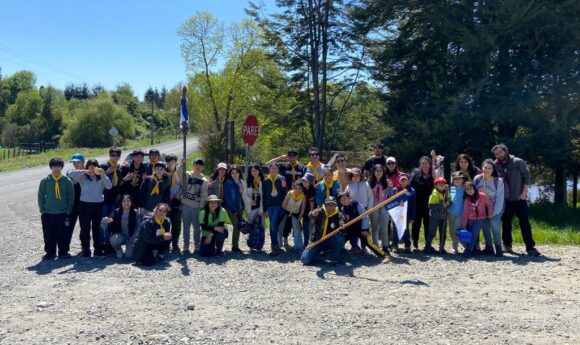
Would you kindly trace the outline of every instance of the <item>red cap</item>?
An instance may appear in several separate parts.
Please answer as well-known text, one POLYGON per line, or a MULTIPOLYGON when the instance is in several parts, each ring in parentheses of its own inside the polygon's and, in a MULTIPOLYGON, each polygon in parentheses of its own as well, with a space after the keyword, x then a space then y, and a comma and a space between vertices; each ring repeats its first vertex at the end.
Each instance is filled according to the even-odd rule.
POLYGON ((437 177, 436 179, 435 177, 434 183, 436 184, 442 182, 445 184, 447 184, 447 181, 442 177, 437 177))

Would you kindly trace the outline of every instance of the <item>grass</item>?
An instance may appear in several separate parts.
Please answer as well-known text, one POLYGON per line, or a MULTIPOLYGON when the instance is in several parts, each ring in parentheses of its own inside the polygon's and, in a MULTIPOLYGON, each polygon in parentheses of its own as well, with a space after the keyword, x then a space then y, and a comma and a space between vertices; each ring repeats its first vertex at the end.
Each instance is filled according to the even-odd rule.
MULTIPOLYGON (((49 150, 43 153, 19 156, 0 161, 0 172, 8 171, 44 165, 48 164, 49 160, 54 157, 59 157, 67 161, 73 153, 81 153, 86 157, 91 157, 105 155, 108 153, 108 148, 58 148, 53 150, 49 150)), ((150 138, 140 138, 142 139, 128 140, 126 144, 121 147, 124 149, 150 145, 150 138)), ((159 143, 172 140, 175 140, 175 135, 164 135, 155 137, 155 143, 159 143)))

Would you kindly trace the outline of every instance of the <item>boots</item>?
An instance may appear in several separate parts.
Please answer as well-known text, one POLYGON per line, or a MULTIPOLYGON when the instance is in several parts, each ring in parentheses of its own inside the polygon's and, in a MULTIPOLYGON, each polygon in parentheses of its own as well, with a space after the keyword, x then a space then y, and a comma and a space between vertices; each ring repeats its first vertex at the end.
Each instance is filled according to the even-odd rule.
POLYGON ((494 254, 494 250, 492 245, 486 245, 485 248, 482 253, 484 255, 492 255, 494 254))
POLYGON ((495 245, 495 256, 497 257, 501 257, 503 256, 502 245, 495 245))

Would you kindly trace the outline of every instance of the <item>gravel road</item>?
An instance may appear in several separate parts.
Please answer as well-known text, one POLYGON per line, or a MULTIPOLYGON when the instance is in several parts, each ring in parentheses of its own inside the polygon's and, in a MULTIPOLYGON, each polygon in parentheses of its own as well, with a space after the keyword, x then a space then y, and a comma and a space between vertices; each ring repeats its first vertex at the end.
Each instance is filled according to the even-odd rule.
MULTIPOLYGON (((35 199, 38 180, 46 173, 46 169, 31 169, 21 172, 0 174, 0 209, 2 220, 0 226, 0 296, 0 344, 392 344, 580 344, 580 247, 539 247, 544 257, 508 256, 502 258, 467 260, 459 256, 434 257, 417 254, 396 256, 386 265, 371 256, 343 256, 344 264, 336 266, 324 263, 310 267, 301 266, 298 253, 287 253, 273 259, 264 254, 234 253, 226 252, 225 258, 172 257, 164 264, 147 269, 113 258, 82 260, 72 259, 43 262, 41 227, 35 199)), ((74 234, 72 254, 79 251, 78 228, 74 234)))

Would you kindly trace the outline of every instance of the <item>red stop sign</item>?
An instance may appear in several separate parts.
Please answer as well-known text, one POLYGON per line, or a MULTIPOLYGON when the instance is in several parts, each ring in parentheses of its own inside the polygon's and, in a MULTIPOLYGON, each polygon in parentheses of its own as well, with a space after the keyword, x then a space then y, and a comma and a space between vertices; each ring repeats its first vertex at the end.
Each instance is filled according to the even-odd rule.
POLYGON ((245 120, 243 124, 242 132, 242 136, 244 143, 250 145, 250 146, 254 144, 258 136, 259 132, 259 125, 257 119, 254 115, 249 115, 245 120))

